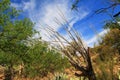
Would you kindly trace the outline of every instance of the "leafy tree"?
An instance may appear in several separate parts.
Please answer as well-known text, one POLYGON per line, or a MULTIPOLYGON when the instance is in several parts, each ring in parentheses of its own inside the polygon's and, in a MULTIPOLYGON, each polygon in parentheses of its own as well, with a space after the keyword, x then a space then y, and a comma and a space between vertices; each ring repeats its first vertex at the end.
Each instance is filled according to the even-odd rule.
POLYGON ((36 40, 35 39, 35 44, 29 47, 33 47, 29 50, 28 54, 26 54, 27 57, 25 62, 28 62, 23 65, 25 65, 25 69, 24 70, 25 74, 26 74, 31 77, 40 76, 38 77, 43 77, 47 75, 49 73, 53 73, 54 75, 54 72, 61 71, 65 70, 64 69, 64 68, 69 67, 68 60, 64 57, 62 57, 62 56, 58 51, 54 49, 50 49, 48 46, 47 42, 43 42, 36 40))
POLYGON ((113 20, 106 21, 104 28, 105 29, 119 29, 120 31, 120 22, 119 24, 120 20, 120 17, 117 17, 113 20))
POLYGON ((30 20, 26 18, 23 20, 17 20, 15 19, 17 16, 19 12, 20 11, 18 11, 14 8, 10 6, 10 1, 8 0, 1 0, 0 3, 0 28, 1 26, 0 35, 0 64, 3 65, 7 66, 10 73, 9 75, 10 75, 9 79, 13 79, 13 66, 21 62, 22 60, 21 56, 26 52, 28 48, 27 47, 24 43, 24 39, 25 40, 29 37, 27 36, 32 36, 34 32, 33 29, 33 24, 30 20))
POLYGON ((106 45, 110 46, 112 50, 113 48, 115 52, 116 50, 120 55, 120 30, 118 29, 113 29, 109 31, 103 38, 101 43, 100 44, 104 45, 102 46, 106 45))
MULTIPOLYGON (((105 35, 101 37, 101 41, 99 41, 99 45, 94 47, 94 51, 98 53, 99 55, 99 57, 97 58, 101 59, 97 62, 99 63, 99 67, 101 67, 101 74, 102 74, 100 78, 102 79, 103 77, 103 79, 107 78, 105 79, 110 79, 110 77, 107 77, 107 75, 112 75, 111 76, 111 80, 113 80, 117 78, 115 72, 114 74, 115 59, 116 58, 120 59, 119 58, 120 52, 120 27, 118 23, 115 23, 112 21, 109 22, 107 22, 104 27, 106 29, 108 29, 108 31, 105 35), (106 70, 105 72, 105 68, 106 68, 110 71, 109 74, 107 72, 106 70)), ((118 62, 115 64, 119 64, 118 62)))
POLYGON ((10 6, 10 0, 0 0, 0 65, 6 66, 8 74, 6 80, 13 80, 14 74, 15 74, 14 69, 15 65, 16 66, 22 65, 24 68, 22 72, 24 73, 22 74, 29 76, 27 75, 37 76, 35 73, 40 75, 43 76, 47 75, 50 72, 58 71, 65 68, 64 64, 68 63, 66 59, 65 58, 61 56, 62 55, 54 50, 49 50, 48 48, 48 44, 45 44, 44 42, 36 40, 32 40, 31 42, 32 36, 37 32, 33 29, 34 25, 29 18, 25 18, 21 20, 17 20, 17 18, 15 17, 19 16, 19 11, 14 8, 10 6), (32 45, 31 43, 32 41, 32 45))
POLYGON ((106 45, 112 47, 110 48, 115 50, 113 51, 118 51, 116 52, 120 53, 120 34, 119 36, 120 32, 120 24, 118 23, 117 22, 119 22, 119 18, 117 18, 116 21, 116 22, 115 22, 111 21, 106 23, 104 27, 105 29, 109 29, 108 33, 104 35, 106 36, 103 36, 102 41, 101 40, 100 45, 104 45, 102 46, 106 45))

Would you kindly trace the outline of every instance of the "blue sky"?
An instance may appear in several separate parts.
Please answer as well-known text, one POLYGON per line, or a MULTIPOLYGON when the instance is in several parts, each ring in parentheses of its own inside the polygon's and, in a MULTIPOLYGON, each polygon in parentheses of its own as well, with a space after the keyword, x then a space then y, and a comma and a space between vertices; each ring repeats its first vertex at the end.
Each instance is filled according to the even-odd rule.
MULTIPOLYGON (((67 39, 69 39, 67 34, 66 33, 63 28, 63 25, 59 25, 55 22, 57 18, 57 21, 58 19, 60 23, 65 24, 66 24, 62 17, 60 15, 64 14, 65 18, 66 18, 70 25, 70 27, 74 27, 81 35, 82 39, 84 40, 85 44, 92 47, 97 41, 98 37, 96 34, 96 33, 100 35, 101 37, 107 31, 103 29, 104 23, 104 21, 109 20, 111 19, 109 15, 108 14, 109 12, 110 14, 112 10, 108 10, 108 13, 95 14, 93 13, 97 10, 101 8, 108 7, 111 3, 110 4, 109 0, 80 0, 80 1, 77 6, 78 6, 78 11, 72 10, 71 11, 71 6, 74 2, 76 0, 11 0, 12 4, 10 5, 15 7, 18 9, 22 10, 24 11, 20 14, 19 19, 21 19, 25 17, 29 17, 35 24, 35 29, 39 31, 43 39, 49 41, 50 39, 48 38, 49 34, 46 34, 45 30, 40 27, 46 27, 44 26, 49 25, 57 31, 58 31, 67 39)), ((120 11, 120 6, 118 6, 114 11, 112 14, 114 14, 119 11, 120 11)), ((34 35, 37 37, 40 35, 34 35)))

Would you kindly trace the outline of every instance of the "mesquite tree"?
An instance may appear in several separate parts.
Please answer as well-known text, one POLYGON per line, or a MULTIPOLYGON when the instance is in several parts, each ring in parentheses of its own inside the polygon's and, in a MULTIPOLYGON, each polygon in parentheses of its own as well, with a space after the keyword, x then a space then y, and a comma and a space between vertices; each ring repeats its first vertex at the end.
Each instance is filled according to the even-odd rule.
POLYGON ((54 73, 55 71, 59 71, 65 68, 66 63, 68 63, 66 59, 67 58, 62 57, 62 55, 58 52, 55 51, 57 50, 49 49, 48 44, 43 41, 40 39, 34 39, 32 38, 33 36, 36 32, 37 31, 33 29, 34 25, 31 21, 31 20, 27 18, 21 19, 16 18, 18 15, 19 17, 19 11, 14 8, 10 6, 10 0, 0 0, 0 65, 4 66, 6 69, 6 80, 13 80, 14 76, 15 75, 16 75, 15 67, 17 67, 21 66, 21 71, 19 71, 22 75, 23 76, 29 77, 30 76, 34 77, 38 76, 42 77, 47 75, 50 71, 50 73, 54 73))

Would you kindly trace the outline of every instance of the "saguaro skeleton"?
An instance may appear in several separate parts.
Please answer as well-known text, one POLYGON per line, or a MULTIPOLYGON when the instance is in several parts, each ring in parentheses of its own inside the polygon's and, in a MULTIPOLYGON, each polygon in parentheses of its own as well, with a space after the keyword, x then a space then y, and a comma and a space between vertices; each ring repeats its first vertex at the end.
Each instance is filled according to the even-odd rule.
MULTIPOLYGON (((59 48, 58 49, 66 56, 73 67, 83 73, 81 74, 76 73, 75 75, 80 77, 81 76, 87 77, 90 80, 96 80, 95 74, 93 69, 91 61, 89 48, 86 48, 84 45, 80 35, 79 34, 74 28, 68 29, 70 26, 64 16, 65 15, 61 15, 61 16, 63 19, 67 24, 65 25, 64 26, 64 29, 68 35, 69 39, 69 40, 67 39, 58 32, 53 29, 52 26, 46 25, 49 27, 45 28, 48 34, 53 34, 51 35, 50 36, 55 43, 56 41, 59 48)), ((60 25, 63 25, 63 24, 59 22, 59 19, 58 22, 56 18, 56 23, 60 25)))

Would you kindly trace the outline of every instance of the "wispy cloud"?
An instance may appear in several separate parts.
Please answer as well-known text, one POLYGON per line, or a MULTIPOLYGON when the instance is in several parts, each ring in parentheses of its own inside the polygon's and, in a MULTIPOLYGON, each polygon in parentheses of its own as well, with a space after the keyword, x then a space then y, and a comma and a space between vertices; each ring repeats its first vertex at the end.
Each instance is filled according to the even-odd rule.
MULTIPOLYGON (((46 27, 46 25, 48 25, 52 27, 53 28, 55 28, 53 29, 57 31, 62 27, 63 27, 62 25, 58 25, 55 21, 56 17, 58 19, 60 23, 65 24, 66 24, 64 19, 60 16, 61 12, 60 14, 61 11, 63 15, 64 14, 65 19, 66 18, 70 25, 69 29, 79 20, 83 19, 85 17, 89 14, 89 11, 88 10, 84 10, 83 6, 79 7, 80 11, 79 9, 79 14, 76 14, 73 10, 72 12, 70 7, 71 3, 70 0, 54 0, 51 2, 48 0, 46 0, 44 3, 44 0, 43 1, 41 5, 42 5, 42 7, 40 7, 40 5, 37 5, 37 1, 39 0, 31 0, 27 2, 22 2, 22 4, 21 4, 12 3, 12 7, 13 5, 14 7, 22 9, 23 11, 27 11, 28 13, 29 19, 30 17, 32 21, 36 23, 36 30, 40 31, 42 38, 42 39, 47 40, 49 40, 48 37, 50 34, 46 34, 46 31, 41 29, 41 24, 42 26, 42 27, 46 27), (39 7, 41 8, 38 8, 36 10, 36 6, 39 7)), ((65 34, 63 35, 67 38, 68 37, 67 34, 65 34)), ((40 35, 35 35, 38 36, 40 35)))
POLYGON ((88 40, 84 41, 86 42, 88 46, 93 47, 95 43, 97 44, 99 39, 108 32, 108 30, 104 30, 98 33, 98 34, 93 36, 93 37, 88 40))
POLYGON ((23 9, 24 11, 28 10, 29 11, 33 11, 35 7, 35 0, 31 0, 28 2, 23 2, 23 7, 24 5, 23 9))
MULTIPOLYGON (((61 0, 60 2, 55 1, 51 3, 44 4, 43 7, 42 12, 43 16, 41 17, 39 17, 39 22, 37 25, 39 26, 39 23, 45 26, 45 24, 46 24, 52 27, 52 29, 53 27, 55 31, 58 31, 62 26, 63 25, 58 25, 55 21, 56 17, 58 19, 60 23, 65 24, 66 24, 64 19, 60 16, 61 12, 60 14, 61 11, 63 15, 64 14, 65 19, 66 18, 70 25, 70 27, 73 27, 73 24, 77 22, 79 20, 85 17, 89 12, 87 11, 81 10, 81 15, 80 16, 75 14, 73 11, 72 12, 69 6, 69 2, 70 3, 68 0, 64 1, 61 0)), ((46 36, 44 36, 43 39, 48 40, 46 36)), ((41 35, 45 34, 43 33, 46 31, 42 32, 44 31, 41 31, 41 35)), ((67 35, 68 34, 64 34, 65 37, 68 38, 67 35)))
POLYGON ((11 3, 11 6, 17 8, 18 9, 22 8, 23 4, 15 3, 11 3))
POLYGON ((26 2, 23 0, 20 2, 22 3, 11 3, 11 7, 12 6, 18 9, 24 11, 22 12, 27 12, 29 14, 27 14, 29 18, 31 15, 32 13, 33 15, 35 8, 36 5, 35 0, 31 0, 27 2, 26 2))

